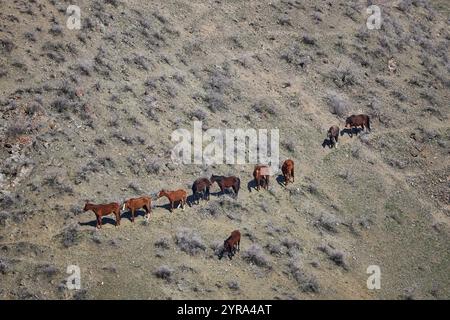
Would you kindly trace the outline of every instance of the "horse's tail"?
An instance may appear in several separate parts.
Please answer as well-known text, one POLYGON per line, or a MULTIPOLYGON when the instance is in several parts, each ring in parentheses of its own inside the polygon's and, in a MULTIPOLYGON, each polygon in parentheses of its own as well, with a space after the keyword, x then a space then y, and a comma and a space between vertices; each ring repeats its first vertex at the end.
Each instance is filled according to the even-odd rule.
POLYGON ((370 125, 370 118, 368 115, 367 120, 367 127, 370 133, 371 130, 370 125))

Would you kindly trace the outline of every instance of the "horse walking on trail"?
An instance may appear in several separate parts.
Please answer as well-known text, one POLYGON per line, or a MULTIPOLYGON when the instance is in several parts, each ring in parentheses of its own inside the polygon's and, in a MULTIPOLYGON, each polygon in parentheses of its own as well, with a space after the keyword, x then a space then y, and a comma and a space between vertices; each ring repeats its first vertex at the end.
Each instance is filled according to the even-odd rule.
POLYGON ((217 182, 217 183, 221 190, 222 194, 224 194, 226 189, 228 188, 232 188, 234 192, 235 196, 233 197, 237 198, 240 187, 240 180, 238 177, 232 176, 228 176, 230 177, 212 175, 210 179, 211 183, 217 182))
POLYGON ((131 221, 134 222, 135 218, 135 211, 141 209, 141 208, 145 210, 146 214, 145 218, 147 219, 150 217, 151 209, 151 198, 146 196, 141 197, 137 198, 132 198, 127 200, 123 203, 123 207, 122 211, 127 209, 132 212, 131 213, 131 221))
POLYGON ((338 146, 338 142, 339 134, 340 130, 338 126, 334 125, 335 126, 330 127, 327 133, 327 138, 329 139, 330 143, 330 148, 334 148, 333 147, 337 148, 338 146))
POLYGON ((292 180, 293 183, 295 181, 294 176, 294 164, 293 160, 289 159, 288 159, 286 160, 285 160, 282 166, 282 171, 284 178, 285 186, 292 180))
POLYGON ((223 249, 219 255, 219 259, 221 259, 226 252, 228 256, 230 260, 231 260, 234 255, 235 255, 236 251, 240 251, 240 243, 241 235, 239 230, 234 230, 231 234, 224 242, 223 249))
POLYGON ((88 211, 90 210, 94 212, 95 213, 97 222, 96 227, 98 229, 102 227, 102 217, 107 215, 114 214, 116 219, 116 227, 120 225, 120 207, 119 203, 100 204, 96 205, 88 202, 87 201, 84 207, 84 211, 88 211))
MULTIPOLYGON (((351 130, 354 126, 356 128, 361 127, 364 131, 366 127, 370 133, 371 130, 370 125, 370 119, 368 115, 362 114, 358 114, 360 115, 352 115, 346 119, 345 126, 345 128, 350 128, 351 130)), ((350 132, 350 137, 352 137, 354 133, 350 132)))
POLYGON ((267 190, 269 186, 269 174, 270 168, 266 165, 256 165, 253 172, 253 176, 255 180, 256 184, 256 188, 259 192, 261 186, 267 190))
POLYGON ((199 204, 199 199, 208 200, 210 199, 210 191, 211 181, 206 178, 200 178, 196 180, 195 180, 192 186, 192 188, 193 196, 192 194, 193 199, 192 203, 198 202, 195 204, 199 204))
POLYGON ((186 191, 181 189, 173 191, 169 191, 164 189, 158 193, 157 197, 158 199, 164 196, 167 197, 170 203, 170 212, 173 212, 175 202, 179 201, 178 209, 181 205, 183 211, 184 211, 187 198, 187 193, 186 191))

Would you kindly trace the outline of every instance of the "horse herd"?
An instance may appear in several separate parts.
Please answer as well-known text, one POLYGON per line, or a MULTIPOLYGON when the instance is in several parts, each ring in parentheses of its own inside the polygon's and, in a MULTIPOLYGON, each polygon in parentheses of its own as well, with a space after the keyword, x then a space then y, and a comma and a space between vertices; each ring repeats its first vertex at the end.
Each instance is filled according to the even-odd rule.
MULTIPOLYGON (((96 229, 102 228, 102 217, 107 215, 114 214, 116 219, 116 227, 120 225, 121 212, 126 210, 131 213, 131 222, 134 222, 136 212, 142 209, 146 212, 145 217, 147 221, 150 217, 152 202, 151 196, 141 196, 143 197, 133 198, 124 201, 121 208, 119 203, 115 202, 107 204, 94 204, 87 202, 84 207, 84 211, 93 211, 96 216, 96 229)), ((234 194, 234 198, 238 197, 240 186, 240 179, 235 176, 223 176, 213 175, 209 178, 200 178, 194 181, 192 187, 192 196, 189 202, 189 206, 200 203, 200 200, 210 200, 210 189, 215 182, 223 195, 227 189, 232 189, 234 194)), ((188 201, 187 192, 182 189, 171 191, 163 189, 156 194, 156 200, 163 197, 168 199, 170 207, 170 212, 173 212, 175 203, 184 210, 188 201)), ((255 183, 255 187, 258 191, 262 188, 268 190, 269 186, 270 168, 268 165, 263 165, 259 164, 254 167, 253 176, 255 183)), ((240 234, 239 230, 234 230, 231 234, 224 242, 223 250, 219 255, 220 259, 226 252, 230 259, 239 250, 240 244, 240 234)), ((362 127, 363 131, 366 127, 370 132, 370 120, 368 115, 361 114, 349 116, 346 120, 345 127, 350 129, 349 135, 352 137, 353 128, 362 127)), ((295 181, 294 174, 294 162, 290 159, 286 159, 281 168, 285 187, 290 183, 295 181)), ((327 135, 331 147, 337 147, 340 130, 338 126, 333 126, 328 129, 327 135)))

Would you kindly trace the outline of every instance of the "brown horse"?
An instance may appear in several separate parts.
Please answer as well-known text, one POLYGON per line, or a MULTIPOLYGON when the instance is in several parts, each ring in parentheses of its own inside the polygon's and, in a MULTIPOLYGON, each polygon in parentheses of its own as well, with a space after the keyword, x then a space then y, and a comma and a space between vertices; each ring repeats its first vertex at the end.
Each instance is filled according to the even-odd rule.
POLYGON ((178 209, 181 204, 182 210, 186 209, 185 208, 185 206, 187 197, 187 193, 186 191, 181 189, 173 191, 169 191, 164 189, 158 193, 157 197, 158 199, 164 196, 167 197, 170 203, 171 209, 170 207, 170 212, 173 212, 175 202, 178 201, 180 202, 178 206, 178 209))
POLYGON ((225 253, 226 252, 230 260, 231 260, 234 255, 235 255, 236 251, 240 251, 240 243, 241 235, 239 230, 234 230, 231 234, 224 242, 223 249, 221 253, 219 255, 219 259, 221 259, 225 253))
POLYGON ((127 210, 131 211, 131 221, 134 222, 135 218, 135 211, 140 209, 143 208, 146 212, 146 218, 147 220, 150 216, 151 210, 151 198, 146 196, 141 197, 137 198, 133 198, 126 200, 123 204, 123 209, 121 210, 127 210))
POLYGON ((337 149, 339 134, 340 130, 338 126, 334 125, 335 126, 330 127, 327 133, 327 136, 330 142, 330 148, 336 147, 337 149))
MULTIPOLYGON (((362 114, 358 114, 360 115, 352 115, 346 119, 345 126, 345 128, 349 128, 351 129, 354 127, 358 128, 357 127, 361 126, 363 130, 366 128, 370 131, 371 131, 370 124, 370 119, 368 115, 362 114)), ((352 130, 349 134, 351 138, 353 135, 352 130)))
POLYGON ((230 177, 212 175, 210 179, 211 183, 217 182, 217 183, 221 190, 222 194, 226 193, 225 192, 225 189, 230 188, 232 188, 234 192, 235 196, 233 197, 237 198, 240 187, 240 180, 238 177, 232 176, 228 176, 230 177))
POLYGON ((198 202, 196 203, 199 204, 199 199, 208 200, 210 199, 210 191, 211 181, 206 178, 200 178, 196 180, 195 180, 192 186, 192 188, 193 196, 192 194, 193 199, 192 203, 198 202))
POLYGON ((295 181, 294 176, 294 162, 290 159, 286 159, 288 160, 285 160, 282 166, 282 172, 284 177, 285 185, 286 187, 291 180, 291 178, 293 183, 295 181))
POLYGON ((262 187, 266 189, 268 189, 269 185, 269 176, 270 168, 266 165, 256 165, 253 172, 253 176, 256 182, 256 189, 260 191, 260 187, 262 187))
POLYGON ((88 211, 91 210, 95 213, 97 222, 96 227, 97 228, 101 228, 102 226, 102 217, 110 214, 115 213, 114 214, 116 218, 116 227, 120 225, 120 207, 119 203, 100 204, 98 205, 92 204, 87 202, 84 207, 84 211, 88 211))

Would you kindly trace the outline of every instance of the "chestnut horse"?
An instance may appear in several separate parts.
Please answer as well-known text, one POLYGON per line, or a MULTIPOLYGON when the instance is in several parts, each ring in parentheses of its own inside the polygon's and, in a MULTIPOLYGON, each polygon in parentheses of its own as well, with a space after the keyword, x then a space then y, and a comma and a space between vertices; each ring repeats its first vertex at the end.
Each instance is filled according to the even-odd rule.
POLYGON ((260 191, 260 187, 262 187, 266 189, 268 189, 269 185, 269 174, 270 168, 266 165, 256 165, 253 172, 253 176, 256 182, 256 189, 260 191))
POLYGON ((237 198, 240 187, 240 180, 238 177, 232 176, 228 176, 230 177, 212 175, 210 179, 211 183, 217 182, 217 183, 221 190, 222 194, 226 193, 225 192, 225 189, 230 188, 232 188, 234 192, 235 196, 233 197, 237 198))
POLYGON ((185 208, 185 206, 187 197, 187 193, 186 191, 181 189, 173 191, 169 191, 164 189, 158 193, 157 197, 158 199, 164 196, 167 197, 170 203, 171 209, 170 207, 170 212, 173 212, 175 202, 178 201, 180 202, 177 208, 179 208, 181 204, 182 210, 186 209, 185 208))
POLYGON ((132 198, 127 200, 123 203, 123 207, 122 211, 127 209, 131 211, 131 221, 134 222, 135 218, 135 211, 140 209, 143 208, 146 212, 146 218, 147 220, 150 216, 151 210, 151 198, 146 196, 141 197, 137 198, 132 198))
POLYGON ((340 130, 338 126, 334 125, 335 126, 330 127, 327 133, 327 138, 329 139, 330 143, 330 148, 334 148, 333 147, 337 148, 338 146, 338 142, 339 134, 340 130))
POLYGON ((282 172, 284 177, 285 185, 286 187, 291 180, 291 178, 293 183, 295 181, 294 176, 294 164, 293 160, 289 159, 288 159, 286 160, 285 160, 282 166, 282 172))
POLYGON ((231 260, 234 255, 235 255, 236 251, 240 251, 240 243, 241 235, 239 230, 234 230, 231 234, 224 242, 223 249, 219 255, 220 260, 223 256, 225 252, 227 253, 230 260, 231 260))
POLYGON ((115 213, 114 214, 116 218, 116 227, 120 225, 120 207, 119 203, 100 204, 98 205, 93 204, 86 202, 85 206, 84 207, 84 211, 88 211, 91 210, 95 213, 97 222, 96 227, 97 228, 101 228, 102 226, 102 217, 110 214, 115 213))
POLYGON ((192 194, 193 199, 192 203, 198 202, 196 203, 199 204, 199 199, 208 200, 210 199, 210 191, 211 181, 206 178, 200 178, 196 180, 195 180, 192 186, 192 188, 193 196, 192 194))
MULTIPOLYGON (((371 131, 370 124, 370 119, 368 115, 362 114, 358 114, 360 115, 352 115, 346 119, 345 126, 345 128, 349 128, 351 129, 354 127, 358 128, 357 127, 361 126, 363 130, 366 128, 370 131, 371 131)), ((350 137, 352 137, 354 133, 350 132, 350 137)))

